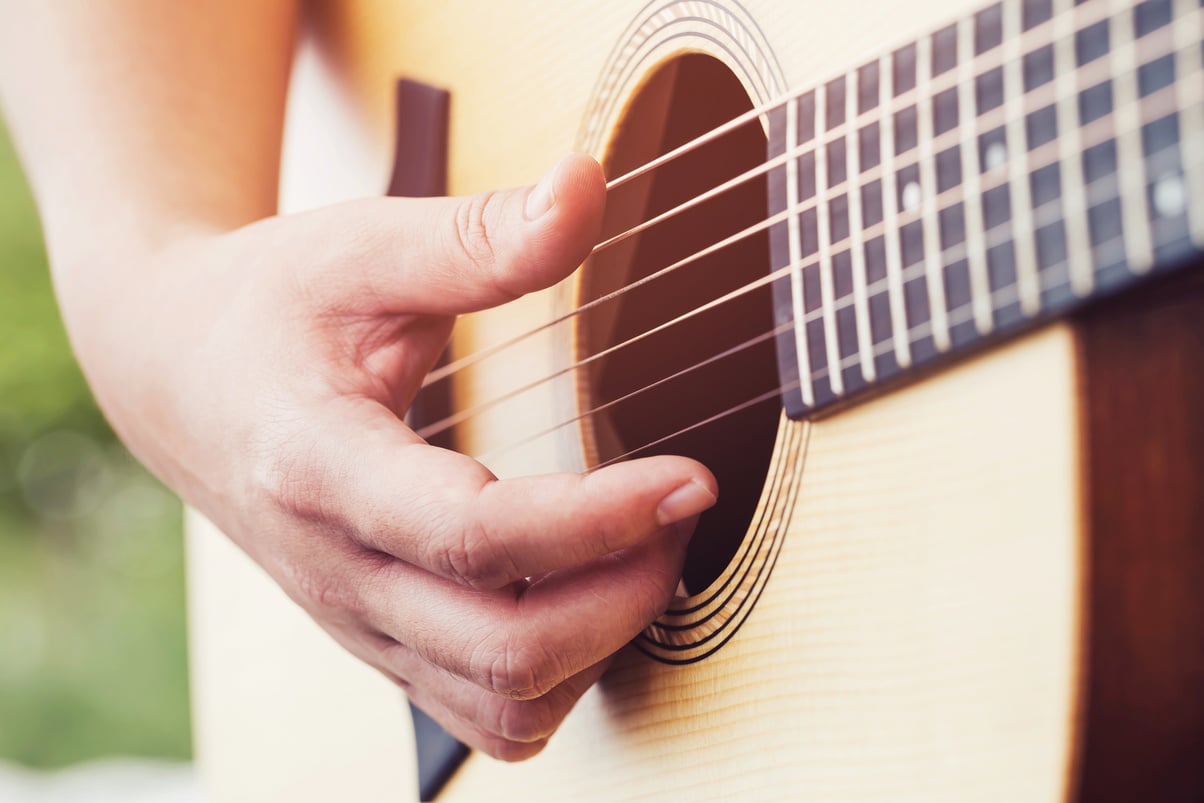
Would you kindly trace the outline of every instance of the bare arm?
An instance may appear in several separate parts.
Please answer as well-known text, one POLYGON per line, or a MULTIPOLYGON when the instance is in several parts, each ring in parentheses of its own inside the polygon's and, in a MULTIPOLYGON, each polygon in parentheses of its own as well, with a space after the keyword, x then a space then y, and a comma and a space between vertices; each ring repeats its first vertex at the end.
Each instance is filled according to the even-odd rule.
POLYGON ((204 3, 166 3, 155 0, 115 0, 103 3, 6 0, 0 7, 0 93, 37 195, 57 268, 86 258, 90 247, 107 252, 110 243, 147 248, 162 245, 173 230, 188 225, 230 229, 274 214, 285 94, 292 55, 295 3, 290 0, 209 0, 204 3))
MULTIPOLYGON (((144 459, 148 457, 126 420, 143 411, 121 409, 134 401, 124 389, 147 378, 129 375, 131 351, 124 338, 140 336, 112 326, 114 311, 129 307, 158 265, 146 259, 184 237, 230 230, 275 213, 284 104, 291 59, 296 3, 292 0, 216 0, 204 3, 165 3, 154 0, 118 0, 111 2, 4 0, 0 30, 0 97, 37 198, 64 319, 94 393, 119 432, 144 459)), ((151 465, 179 488, 180 480, 170 466, 151 465)))
POLYGON ((588 476, 556 475, 499 481, 477 462, 424 444, 400 419, 459 313, 487 307, 556 282, 578 265, 597 237, 605 197, 601 172, 591 159, 569 156, 537 186, 464 199, 367 199, 293 217, 274 217, 279 141, 295 8, 288 2, 217 0, 201 4, 138 1, 0 4, 0 94, 39 198, 65 320, 93 389, 115 428, 138 456, 225 530, 344 646, 394 680, 459 737, 500 757, 521 758, 536 753, 612 654, 664 609, 676 585, 693 517, 715 500, 714 480, 702 466, 682 458, 656 457, 610 467, 588 476), (583 632, 572 624, 584 618, 597 625, 583 632))

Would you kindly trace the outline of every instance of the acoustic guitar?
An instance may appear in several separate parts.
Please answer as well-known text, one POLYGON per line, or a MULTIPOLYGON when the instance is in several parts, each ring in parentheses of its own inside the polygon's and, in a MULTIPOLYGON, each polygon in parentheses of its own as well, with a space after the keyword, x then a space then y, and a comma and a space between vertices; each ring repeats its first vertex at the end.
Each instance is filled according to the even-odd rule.
MULTIPOLYGON (((448 779, 437 800, 1204 801, 1204 283, 1204 4, 1198 0, 961 0, 902 3, 757 0, 611 0, 595 3, 371 0, 319 6, 298 57, 286 147, 283 207, 288 210, 381 191, 394 159, 396 78, 443 86, 450 96, 449 139, 416 108, 399 110, 403 129, 431 133, 434 151, 399 156, 426 165, 445 146, 452 193, 527 182, 570 147, 596 155, 610 179, 604 241, 561 287, 459 321, 446 361, 429 376, 414 424, 426 437, 479 458, 501 476, 592 468, 634 456, 671 452, 700 458, 719 476, 722 502, 700 520, 678 598, 581 702, 540 756, 512 766, 472 754, 448 779)), ((189 550, 197 752, 213 800, 407 800, 417 795, 413 737, 397 690, 341 652, 209 525, 192 520, 189 550)))

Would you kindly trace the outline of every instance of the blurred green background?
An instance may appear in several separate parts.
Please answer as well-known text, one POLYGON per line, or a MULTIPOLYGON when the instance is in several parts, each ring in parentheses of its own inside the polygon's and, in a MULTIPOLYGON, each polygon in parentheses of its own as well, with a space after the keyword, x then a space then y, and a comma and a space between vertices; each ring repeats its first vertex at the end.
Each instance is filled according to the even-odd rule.
POLYGON ((94 403, 72 355, 54 301, 36 212, 6 131, 0 121, 0 757, 35 767, 58 767, 94 757, 120 755, 188 759, 190 750, 180 503, 132 460, 115 438, 94 403))

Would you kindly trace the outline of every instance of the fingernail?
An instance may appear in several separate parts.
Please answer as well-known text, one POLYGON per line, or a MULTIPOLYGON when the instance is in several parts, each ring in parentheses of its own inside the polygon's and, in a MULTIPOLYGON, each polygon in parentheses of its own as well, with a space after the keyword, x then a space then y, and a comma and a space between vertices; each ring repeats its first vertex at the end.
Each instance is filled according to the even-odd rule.
POLYGON ((692 480, 673 491, 662 499, 657 509, 657 519, 659 526, 665 526, 697 515, 715 504, 717 497, 707 488, 696 481, 692 480))
POLYGON ((551 169, 529 193, 526 200, 524 209, 525 217, 529 220, 535 220, 547 213, 555 204, 554 184, 559 165, 551 169))

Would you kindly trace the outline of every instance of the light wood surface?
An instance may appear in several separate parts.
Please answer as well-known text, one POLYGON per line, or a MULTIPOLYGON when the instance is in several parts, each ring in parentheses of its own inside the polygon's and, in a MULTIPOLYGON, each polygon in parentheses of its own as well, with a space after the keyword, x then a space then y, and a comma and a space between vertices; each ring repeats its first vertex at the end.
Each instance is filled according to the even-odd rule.
MULTIPOLYGON (((543 754, 518 766, 472 756, 447 789, 446 800, 561 800, 1058 801, 1073 795, 1082 664, 1084 571, 1077 335, 1070 324, 1059 324, 811 425, 800 491, 776 567, 752 615, 730 643, 702 663, 670 668, 632 652, 585 698, 543 754)), ((393 80, 400 75, 444 86, 452 91, 451 187, 457 193, 529 182, 566 150, 594 141, 599 158, 620 109, 590 112, 601 91, 629 97, 644 77, 639 72, 599 84, 611 53, 644 0, 591 3, 362 0, 320 6, 319 37, 303 46, 290 112, 283 199, 289 210, 382 190, 391 160, 393 80), (602 133, 593 138, 580 132, 592 113, 602 133)), ((406 716, 396 690, 357 667, 210 527, 190 519, 190 582, 197 751, 215 801, 405 800, 413 796, 406 716)), ((725 0, 693 3, 699 12, 753 20, 779 65, 763 64, 763 83, 796 87, 822 79, 978 7, 978 2, 746 2, 746 12, 725 0)), ((492 411, 469 428, 462 443, 471 454, 493 449, 506 432, 544 426, 574 390, 571 383, 554 383, 492 411)), ((570 285, 461 322, 454 341, 460 354, 475 351, 551 318, 571 294, 570 285)), ((474 372, 455 388, 460 406, 549 371, 558 357, 550 337, 528 342, 521 354, 474 372)), ((553 442, 491 466, 504 475, 582 466, 581 451, 553 442)), ((705 51, 744 69, 697 34, 664 45, 647 57, 650 65, 683 49, 705 51)))

